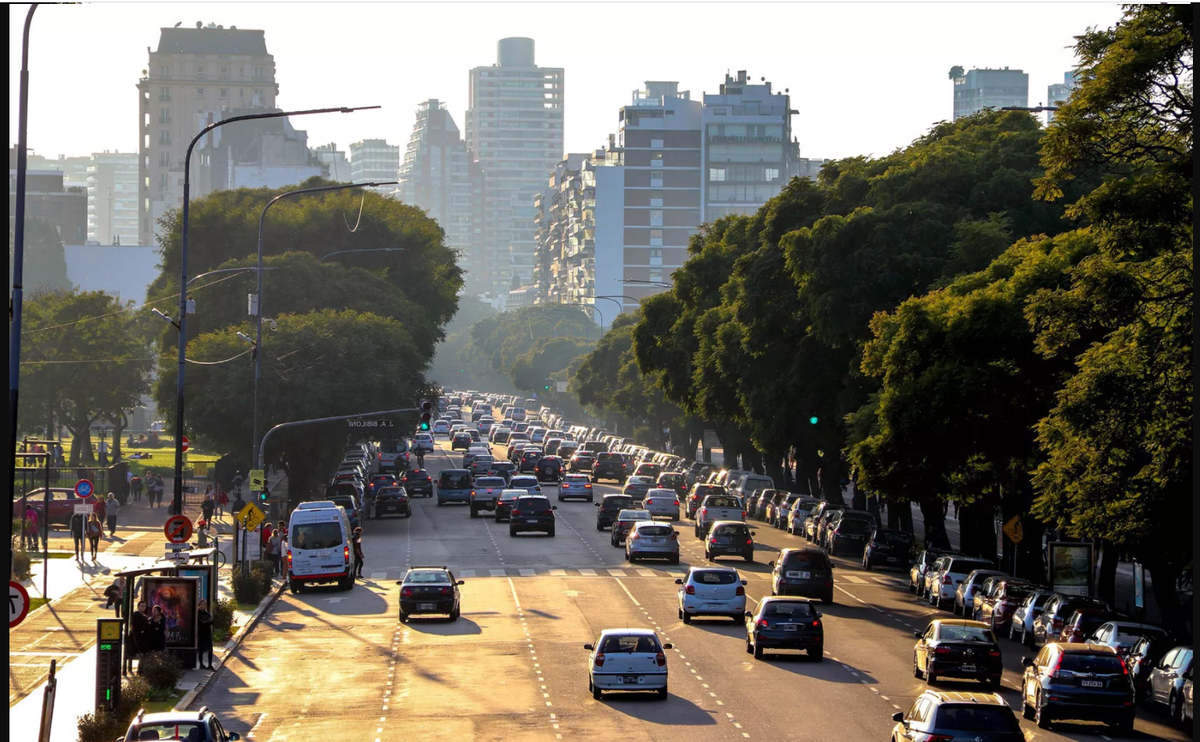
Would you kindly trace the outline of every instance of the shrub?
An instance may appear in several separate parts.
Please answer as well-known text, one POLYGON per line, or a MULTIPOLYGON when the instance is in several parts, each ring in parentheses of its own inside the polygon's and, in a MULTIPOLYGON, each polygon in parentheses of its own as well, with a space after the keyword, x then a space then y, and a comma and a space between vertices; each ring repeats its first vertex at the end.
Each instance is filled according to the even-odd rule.
POLYGON ((252 574, 257 574, 262 586, 262 592, 264 595, 269 594, 273 586, 272 580, 272 576, 273 563, 267 560, 260 560, 253 566, 252 574))
POLYGON ((178 658, 168 652, 162 651, 155 651, 142 655, 139 665, 139 674, 146 679, 152 689, 151 694, 153 698, 153 690, 165 690, 173 693, 176 685, 183 676, 184 671, 181 663, 178 658))
POLYGON ((78 742, 110 742, 117 737, 123 735, 127 730, 127 724, 122 723, 119 718, 102 709, 95 713, 88 713, 78 717, 78 742))
POLYGON ((235 598, 238 602, 255 606, 263 597, 263 583, 261 574, 257 574, 258 570, 249 571, 241 569, 240 565, 234 567, 232 574, 232 585, 235 598))
MULTIPOLYGON (((11 574, 11 578, 19 581, 28 580, 31 576, 31 557, 22 545, 18 548, 14 548, 12 552, 11 574)), ((16 528, 16 522, 13 527, 16 528)))
POLYGON ((234 602, 228 599, 219 599, 213 608, 213 615, 214 621, 213 626, 214 644, 225 641, 232 635, 235 607, 234 602))
POLYGON ((121 699, 121 709, 118 717, 126 726, 138 710, 144 708, 151 695, 152 687, 145 677, 134 676, 126 679, 122 682, 121 699))

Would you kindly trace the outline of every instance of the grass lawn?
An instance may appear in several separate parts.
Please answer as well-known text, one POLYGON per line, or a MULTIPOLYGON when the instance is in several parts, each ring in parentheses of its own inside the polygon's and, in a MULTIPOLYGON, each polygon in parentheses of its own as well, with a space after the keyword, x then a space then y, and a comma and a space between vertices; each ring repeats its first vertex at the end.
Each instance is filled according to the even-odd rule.
POLYGON ((30 606, 29 611, 31 612, 44 605, 49 601, 45 598, 35 597, 30 597, 30 606))
MULTIPOLYGON (((68 559, 73 557, 74 553, 58 552, 52 552, 47 555, 51 559, 68 559)), ((31 562, 38 562, 42 561, 42 552, 36 552, 36 557, 31 553, 31 562)))
POLYGON ((167 700, 159 701, 147 700, 144 707, 147 713, 154 713, 171 711, 174 707, 185 694, 185 691, 175 689, 172 694, 167 700))

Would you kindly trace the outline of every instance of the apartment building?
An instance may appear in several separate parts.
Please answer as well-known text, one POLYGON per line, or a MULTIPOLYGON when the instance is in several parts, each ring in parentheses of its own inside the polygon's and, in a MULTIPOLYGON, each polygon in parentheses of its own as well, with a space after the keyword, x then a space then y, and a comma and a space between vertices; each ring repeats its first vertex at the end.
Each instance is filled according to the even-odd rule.
MULTIPOLYGON (((365 139, 349 145, 350 157, 350 182, 383 182, 396 181, 400 165, 400 146, 391 145, 382 139, 365 139)), ((392 191, 393 187, 385 187, 386 192, 392 191)))
POLYGON ((324 177, 332 181, 340 183, 352 183, 350 163, 344 151, 338 149, 336 143, 330 143, 325 145, 320 145, 310 150, 311 154, 322 164, 324 177))
POLYGON ((93 154, 87 169, 87 240, 109 245, 138 245, 138 155, 133 153, 103 152, 93 154))
POLYGON ((1028 75, 1021 70, 1005 68, 999 69, 973 69, 965 72, 961 66, 955 66, 950 71, 950 78, 953 82, 953 120, 977 113, 988 108, 1021 107, 1028 107, 1028 75))
MULTIPOLYGON (((169 209, 181 206, 185 153, 190 142, 208 123, 222 119, 220 112, 227 109, 274 109, 278 93, 273 56, 267 52, 264 30, 242 30, 198 21, 195 28, 161 28, 157 51, 147 48, 148 64, 137 84, 139 99, 138 126, 139 138, 138 166, 139 244, 156 245, 155 231, 158 219, 169 209)), ((207 139, 214 146, 219 137, 214 131, 207 139)))
POLYGON ((595 166, 591 160, 594 155, 589 154, 568 154, 552 171, 545 189, 534 197, 536 255, 532 287, 536 303, 567 304, 591 303, 594 285, 594 248, 595 166))
MULTIPOLYGON (((55 228, 64 244, 83 244, 87 234, 87 193, 85 187, 64 185, 64 172, 57 170, 35 170, 27 167, 25 186, 25 210, 26 220, 37 217, 46 220, 55 228)), ((10 237, 14 232, 15 224, 17 171, 15 164, 15 146, 10 152, 9 226, 10 237)))
MULTIPOLYGON (((1066 72, 1064 75, 1064 82, 1060 84, 1052 84, 1048 86, 1046 105, 1049 107, 1056 107, 1060 106, 1068 101, 1071 94, 1077 86, 1076 75, 1074 72, 1066 72)), ((1049 110, 1046 114, 1046 124, 1049 125, 1054 121, 1055 116, 1055 112, 1049 110)))

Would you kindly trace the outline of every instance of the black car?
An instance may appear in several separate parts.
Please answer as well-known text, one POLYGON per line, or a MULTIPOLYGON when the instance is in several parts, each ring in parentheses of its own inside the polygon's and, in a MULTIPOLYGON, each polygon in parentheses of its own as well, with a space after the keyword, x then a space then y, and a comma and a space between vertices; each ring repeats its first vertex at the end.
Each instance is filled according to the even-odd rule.
POLYGON ((500 477, 504 479, 506 483, 511 480, 512 476, 517 473, 517 466, 511 462, 505 461, 495 461, 489 468, 487 475, 492 476, 500 477))
POLYGON ((998 694, 927 691, 918 696, 908 710, 893 714, 892 719, 897 722, 892 732, 892 740, 979 740, 989 742, 1024 742, 1025 738, 1015 713, 998 694))
POLYGON ((621 510, 626 509, 638 509, 640 500, 626 495, 605 495, 600 502, 596 503, 597 511, 596 527, 599 532, 612 525, 621 510))
POLYGON ((823 626, 821 622, 821 614, 808 599, 791 597, 767 597, 759 601, 755 612, 745 612, 746 651, 761 660, 766 649, 777 650, 781 649, 806 650, 809 656, 818 661, 823 660, 823 626))
POLYGON ((595 455, 591 452, 580 450, 570 457, 568 469, 573 472, 584 472, 591 473, 595 462, 595 455))
POLYGON ((901 569, 909 569, 915 546, 913 534, 899 530, 876 528, 871 534, 864 549, 862 566, 865 570, 869 570, 876 566, 901 569))
POLYGON ((827 539, 830 554, 836 554, 838 550, 856 552, 863 550, 869 537, 876 526, 874 522, 866 519, 847 516, 843 516, 835 527, 830 530, 827 539))
POLYGON ((1102 721, 1125 733, 1132 732, 1135 716, 1133 690, 1128 671, 1120 655, 1112 647, 1069 643, 1052 642, 1043 647, 1034 658, 1023 658, 1022 705, 1025 718, 1035 720, 1039 728, 1049 729, 1053 721, 1062 719, 1102 721))
POLYGON ((1000 647, 994 634, 989 627, 981 622, 960 619, 932 621, 924 631, 913 631, 914 635, 918 640, 914 648, 913 674, 918 678, 924 676, 932 686, 940 678, 963 678, 980 680, 989 690, 999 688, 1003 670, 1000 647))
POLYGON ((764 489, 752 494, 747 498, 746 507, 747 517, 761 521, 765 520, 767 503, 771 502, 778 490, 770 489, 764 489))
POLYGON ((602 479, 608 479, 623 483, 628 475, 626 466, 623 458, 620 454, 601 452, 597 456, 592 468, 592 478, 594 482, 598 482, 602 479))
POLYGON ((825 552, 812 548, 788 548, 781 551, 777 560, 769 563, 772 568, 772 595, 798 595, 806 597, 818 597, 827 603, 833 603, 833 566, 825 552))
POLYGON ((404 487, 396 486, 380 488, 375 495, 375 502, 374 517, 379 518, 385 515, 400 515, 404 517, 411 517, 412 512, 410 507, 409 496, 404 487))
POLYGON ((434 487, 431 475, 425 469, 416 469, 407 471, 400 477, 399 481, 400 485, 404 487, 410 497, 432 497, 434 493, 434 487))
POLYGON ((735 522, 717 522, 711 527, 705 542, 705 558, 711 561, 718 556, 736 556, 744 558, 748 562, 753 562, 754 546, 753 538, 755 534, 745 523, 735 522))
POLYGON ((670 489, 674 491, 678 499, 683 499, 687 493, 687 488, 685 478, 682 473, 672 472, 665 472, 658 476, 656 484, 657 488, 666 489, 670 489))
POLYGON ((442 566, 411 567, 402 581, 396 583, 401 586, 399 602, 399 620, 404 623, 411 615, 428 614, 445 614, 452 622, 460 616, 460 595, 459 586, 465 584, 460 580, 456 581, 449 568, 442 566))
POLYGON ((518 466, 521 473, 535 473, 537 464, 544 454, 540 449, 530 449, 526 448, 520 455, 520 462, 518 466))
POLYGON ((562 459, 559 456, 547 455, 540 458, 537 462, 534 468, 534 472, 539 482, 561 482, 564 474, 564 467, 562 459))
POLYGON ((511 507, 509 518, 509 530, 510 536, 514 536, 521 532, 534 531, 544 532, 552 538, 555 534, 555 508, 545 496, 525 496, 517 498, 511 507))
POLYGON ((464 432, 455 433, 452 438, 451 446, 451 450, 468 450, 474 438, 469 433, 464 431, 464 432))

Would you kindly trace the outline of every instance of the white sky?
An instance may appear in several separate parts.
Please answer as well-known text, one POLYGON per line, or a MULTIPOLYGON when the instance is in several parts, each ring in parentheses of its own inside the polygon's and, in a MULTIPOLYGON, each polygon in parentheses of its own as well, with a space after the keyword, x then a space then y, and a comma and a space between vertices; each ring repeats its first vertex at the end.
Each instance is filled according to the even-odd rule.
MULTIPOLYGON (((160 28, 201 22, 263 30, 277 69, 278 103, 284 110, 380 104, 383 110, 299 117, 293 125, 308 131, 310 147, 335 141, 343 151, 351 141, 380 137, 403 147, 409 136, 418 103, 432 97, 443 99, 461 130, 467 101, 469 68, 495 63, 497 40, 510 36, 533 37, 538 65, 566 68, 565 142, 569 153, 601 148, 617 126, 617 111, 646 80, 676 80, 698 100, 703 92, 716 93, 727 71, 747 70, 753 81, 764 75, 778 91, 790 87, 801 156, 825 158, 884 154, 906 145, 952 113, 951 66, 1020 68, 1030 75, 1030 106, 1046 100, 1046 88, 1074 65, 1073 38, 1091 26, 1110 27, 1121 17, 1118 3, 954 3, 497 2, 443 3, 266 2, 248 3, 96 2, 78 5, 41 5, 33 19, 30 56, 29 145, 40 156, 81 155, 107 150, 137 151, 137 79, 148 64, 147 47, 157 48, 160 28)), ((10 5, 10 146, 16 143, 21 36, 28 5, 10 5)))

